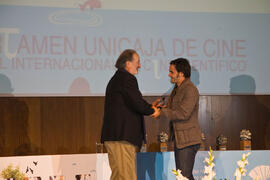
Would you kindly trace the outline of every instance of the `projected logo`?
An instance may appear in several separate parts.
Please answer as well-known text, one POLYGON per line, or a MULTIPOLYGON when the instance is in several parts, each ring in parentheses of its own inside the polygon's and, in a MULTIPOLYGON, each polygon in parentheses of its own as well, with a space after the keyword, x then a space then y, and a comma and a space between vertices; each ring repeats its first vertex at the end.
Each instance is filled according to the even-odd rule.
POLYGON ((49 22, 53 24, 64 24, 79 25, 91 27, 95 27, 101 25, 103 20, 101 16, 95 13, 94 10, 95 9, 101 8, 101 1, 99 0, 86 0, 83 4, 78 4, 78 8, 74 10, 67 10, 57 11, 50 14, 48 18, 49 22))

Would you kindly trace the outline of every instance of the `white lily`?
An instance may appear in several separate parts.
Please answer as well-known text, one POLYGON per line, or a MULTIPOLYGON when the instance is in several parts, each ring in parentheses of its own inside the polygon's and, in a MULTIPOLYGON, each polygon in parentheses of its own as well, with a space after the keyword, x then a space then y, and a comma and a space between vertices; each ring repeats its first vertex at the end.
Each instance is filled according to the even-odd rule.
POLYGON ((234 174, 236 180, 241 180, 241 173, 239 168, 237 168, 234 174))
POLYGON ((238 162, 237 160, 237 164, 240 168, 244 168, 245 167, 245 163, 243 161, 239 160, 238 162))
POLYGON ((205 162, 209 165, 211 161, 210 162, 210 158, 205 158, 204 162, 205 162))
POLYGON ((210 149, 208 152, 209 158, 206 157, 204 161, 205 162, 207 163, 207 166, 204 167, 204 171, 205 175, 203 176, 202 180, 209 180, 216 179, 214 178, 216 174, 214 170, 213 169, 215 165, 213 162, 214 159, 213 152, 211 149, 211 146, 210 149))
POLYGON ((236 170, 234 176, 235 174, 235 180, 241 180, 241 176, 246 176, 247 169, 246 171, 245 166, 249 164, 248 163, 247 157, 252 153, 248 152, 246 155, 245 152, 242 156, 242 160, 238 161, 237 162, 238 168, 236 170))
POLYGON ((248 165, 248 160, 247 159, 243 161, 245 165, 248 165))
POLYGON ((216 174, 213 170, 212 172, 208 174, 209 179, 212 180, 215 176, 216 174))
POLYGON ((243 168, 241 171, 242 176, 246 176, 246 174, 247 170, 243 168))
POLYGON ((212 170, 215 165, 214 163, 210 163, 212 164, 208 166, 205 166, 204 174, 205 172, 205 174, 209 174, 214 170, 212 170))
POLYGON ((243 153, 242 158, 243 159, 245 159, 252 153, 250 152, 246 153, 247 154, 243 153))
POLYGON ((172 170, 172 172, 176 175, 176 179, 179 180, 188 180, 188 178, 186 178, 186 177, 182 175, 181 170, 178 169, 176 172, 176 170, 172 170))

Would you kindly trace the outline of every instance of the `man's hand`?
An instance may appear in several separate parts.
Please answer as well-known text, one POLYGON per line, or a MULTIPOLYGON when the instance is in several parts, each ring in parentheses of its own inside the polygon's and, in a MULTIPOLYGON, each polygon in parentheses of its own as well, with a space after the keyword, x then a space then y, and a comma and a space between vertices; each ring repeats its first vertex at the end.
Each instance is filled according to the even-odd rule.
POLYGON ((161 99, 159 98, 155 100, 152 104, 152 106, 157 107, 158 104, 160 103, 161 99))
POLYGON ((152 107, 153 106, 160 109, 164 107, 168 107, 164 104, 164 98, 162 101, 159 97, 159 99, 157 99, 152 103, 152 107))
POLYGON ((154 112, 151 116, 151 117, 156 118, 160 116, 160 109, 154 106, 151 107, 154 109, 154 112))

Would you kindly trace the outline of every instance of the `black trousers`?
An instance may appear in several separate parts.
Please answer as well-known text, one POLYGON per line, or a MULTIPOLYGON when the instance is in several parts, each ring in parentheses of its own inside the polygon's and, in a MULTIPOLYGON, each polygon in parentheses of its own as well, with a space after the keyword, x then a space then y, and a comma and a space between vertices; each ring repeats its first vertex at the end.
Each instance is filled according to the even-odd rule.
POLYGON ((192 173, 195 160, 195 158, 196 154, 200 147, 200 144, 198 144, 190 146, 180 149, 177 148, 175 144, 174 148, 175 159, 176 169, 182 170, 181 171, 183 176, 187 177, 190 180, 194 180, 193 174, 192 173))

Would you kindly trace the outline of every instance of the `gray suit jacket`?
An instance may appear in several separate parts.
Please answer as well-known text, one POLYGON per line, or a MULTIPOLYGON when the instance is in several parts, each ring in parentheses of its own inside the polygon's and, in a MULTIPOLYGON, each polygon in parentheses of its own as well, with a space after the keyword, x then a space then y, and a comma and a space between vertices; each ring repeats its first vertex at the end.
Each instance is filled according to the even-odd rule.
POLYGON ((201 142, 201 132, 200 127, 198 121, 199 97, 199 93, 195 85, 191 82, 189 78, 186 78, 179 87, 175 86, 169 97, 168 101, 167 108, 162 108, 160 118, 167 118, 170 122, 172 124, 171 133, 174 136, 176 147, 180 149, 191 145, 200 144, 201 142))

